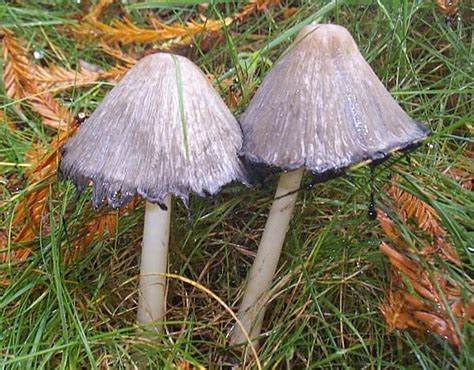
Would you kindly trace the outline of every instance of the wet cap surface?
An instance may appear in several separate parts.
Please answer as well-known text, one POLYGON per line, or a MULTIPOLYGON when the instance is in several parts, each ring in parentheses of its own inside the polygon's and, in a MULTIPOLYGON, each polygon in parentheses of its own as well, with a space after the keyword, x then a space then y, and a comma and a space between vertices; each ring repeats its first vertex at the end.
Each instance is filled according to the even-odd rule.
POLYGON ((134 195, 138 194, 150 202, 161 204, 165 196, 170 193, 181 198, 186 204, 191 193, 203 196, 215 194, 225 185, 233 181, 247 182, 244 168, 237 155, 242 145, 242 136, 239 124, 198 67, 186 58, 169 54, 160 53, 148 56, 139 61, 110 92, 96 110, 64 147, 60 168, 61 176, 72 180, 81 192, 92 182, 93 186, 93 203, 97 208, 105 199, 111 207, 119 207, 129 202, 134 195))
POLYGON ((311 25, 305 27, 284 55, 277 61, 263 81, 240 121, 244 132, 244 142, 241 154, 252 162, 277 167, 284 170, 292 170, 303 166, 321 179, 334 177, 343 173, 345 169, 359 163, 369 160, 378 162, 385 158, 393 151, 413 147, 431 133, 424 125, 411 119, 391 96, 360 53, 350 33, 344 27, 333 25, 311 25))

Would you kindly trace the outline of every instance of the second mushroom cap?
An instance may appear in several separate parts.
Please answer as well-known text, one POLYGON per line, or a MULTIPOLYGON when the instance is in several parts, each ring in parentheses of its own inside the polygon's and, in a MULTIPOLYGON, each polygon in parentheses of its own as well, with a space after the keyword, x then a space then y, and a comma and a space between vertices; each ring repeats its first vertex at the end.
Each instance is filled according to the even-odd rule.
POLYGON ((405 148, 424 139, 430 133, 427 128, 410 118, 390 95, 359 51, 350 33, 343 27, 335 25, 311 25, 303 28, 294 43, 272 68, 260 86, 241 120, 244 136, 244 144, 242 152, 250 161, 278 167, 285 170, 291 170, 301 167, 320 175, 340 172, 348 167, 367 160, 378 160, 387 156, 391 151, 405 148))

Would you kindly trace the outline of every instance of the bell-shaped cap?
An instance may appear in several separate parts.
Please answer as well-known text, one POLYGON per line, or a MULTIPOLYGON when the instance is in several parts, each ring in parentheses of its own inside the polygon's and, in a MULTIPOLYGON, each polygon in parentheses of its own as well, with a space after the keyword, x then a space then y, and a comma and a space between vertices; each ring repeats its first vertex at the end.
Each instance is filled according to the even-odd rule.
POLYGON ((182 198, 186 205, 190 192, 202 196, 215 194, 223 186, 233 181, 247 182, 244 168, 237 155, 242 145, 242 134, 239 124, 205 76, 196 65, 184 57, 169 54, 159 53, 142 58, 110 92, 88 120, 80 127, 79 132, 65 145, 59 171, 63 177, 70 178, 81 192, 89 183, 93 182, 93 203, 97 207, 106 199, 111 207, 119 207, 127 203, 137 193, 150 202, 161 204, 168 193, 182 198))
POLYGON ((287 170, 304 167, 323 179, 339 174, 346 168, 365 161, 381 160, 393 151, 409 147, 423 140, 430 132, 426 127, 410 118, 390 95, 359 51, 351 35, 345 28, 335 25, 311 25, 305 27, 284 55, 277 61, 263 81, 241 119, 241 123, 244 134, 243 155, 252 162, 274 166, 287 170))

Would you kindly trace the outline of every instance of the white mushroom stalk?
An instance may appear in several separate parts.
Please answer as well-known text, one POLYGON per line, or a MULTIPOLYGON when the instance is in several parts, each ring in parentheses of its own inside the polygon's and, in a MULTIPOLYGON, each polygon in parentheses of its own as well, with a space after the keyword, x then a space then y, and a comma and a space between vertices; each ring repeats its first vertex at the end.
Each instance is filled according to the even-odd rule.
POLYGON ((141 255, 138 310, 137 315, 137 322, 140 324, 146 324, 152 322, 158 323, 152 327, 158 332, 162 332, 162 327, 161 322, 164 318, 166 310, 166 284, 167 260, 170 229, 171 205, 171 195, 167 195, 164 200, 164 205, 168 208, 165 210, 159 206, 148 202, 146 204, 143 239, 143 243, 141 255))
MULTIPOLYGON (((280 177, 274 200, 266 224, 254 263, 253 264, 249 275, 244 295, 239 311, 239 319, 250 338, 256 338, 260 333, 265 311, 265 307, 269 298, 268 295, 281 253, 288 227, 296 201, 304 170, 305 169, 301 168, 287 173, 283 173, 280 177)), ((231 344, 240 344, 246 342, 246 338, 242 330, 239 326, 235 326, 231 339, 231 344)))

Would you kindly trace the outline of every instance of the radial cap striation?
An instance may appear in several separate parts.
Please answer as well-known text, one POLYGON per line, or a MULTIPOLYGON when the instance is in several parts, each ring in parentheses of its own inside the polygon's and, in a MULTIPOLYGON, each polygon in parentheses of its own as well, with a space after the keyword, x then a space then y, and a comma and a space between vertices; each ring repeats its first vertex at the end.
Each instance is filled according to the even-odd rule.
POLYGON ((424 125, 411 119, 390 95, 359 51, 351 35, 345 28, 335 25, 311 25, 304 27, 293 44, 268 73, 241 119, 244 136, 242 153, 249 161, 289 170, 304 167, 322 180, 334 177, 349 167, 368 160, 377 161, 384 159, 393 151, 413 147, 431 133, 424 125))
POLYGON ((60 167, 61 176, 72 180, 81 192, 88 184, 93 183, 93 204, 97 207, 106 200, 111 207, 119 207, 129 202, 136 193, 150 202, 161 204, 168 193, 178 196, 187 204, 190 193, 202 196, 215 194, 225 185, 233 181, 247 183, 245 170, 237 155, 242 145, 242 132, 236 120, 205 76, 196 65, 184 57, 159 53, 142 58, 111 91, 97 109, 65 146, 60 167))

